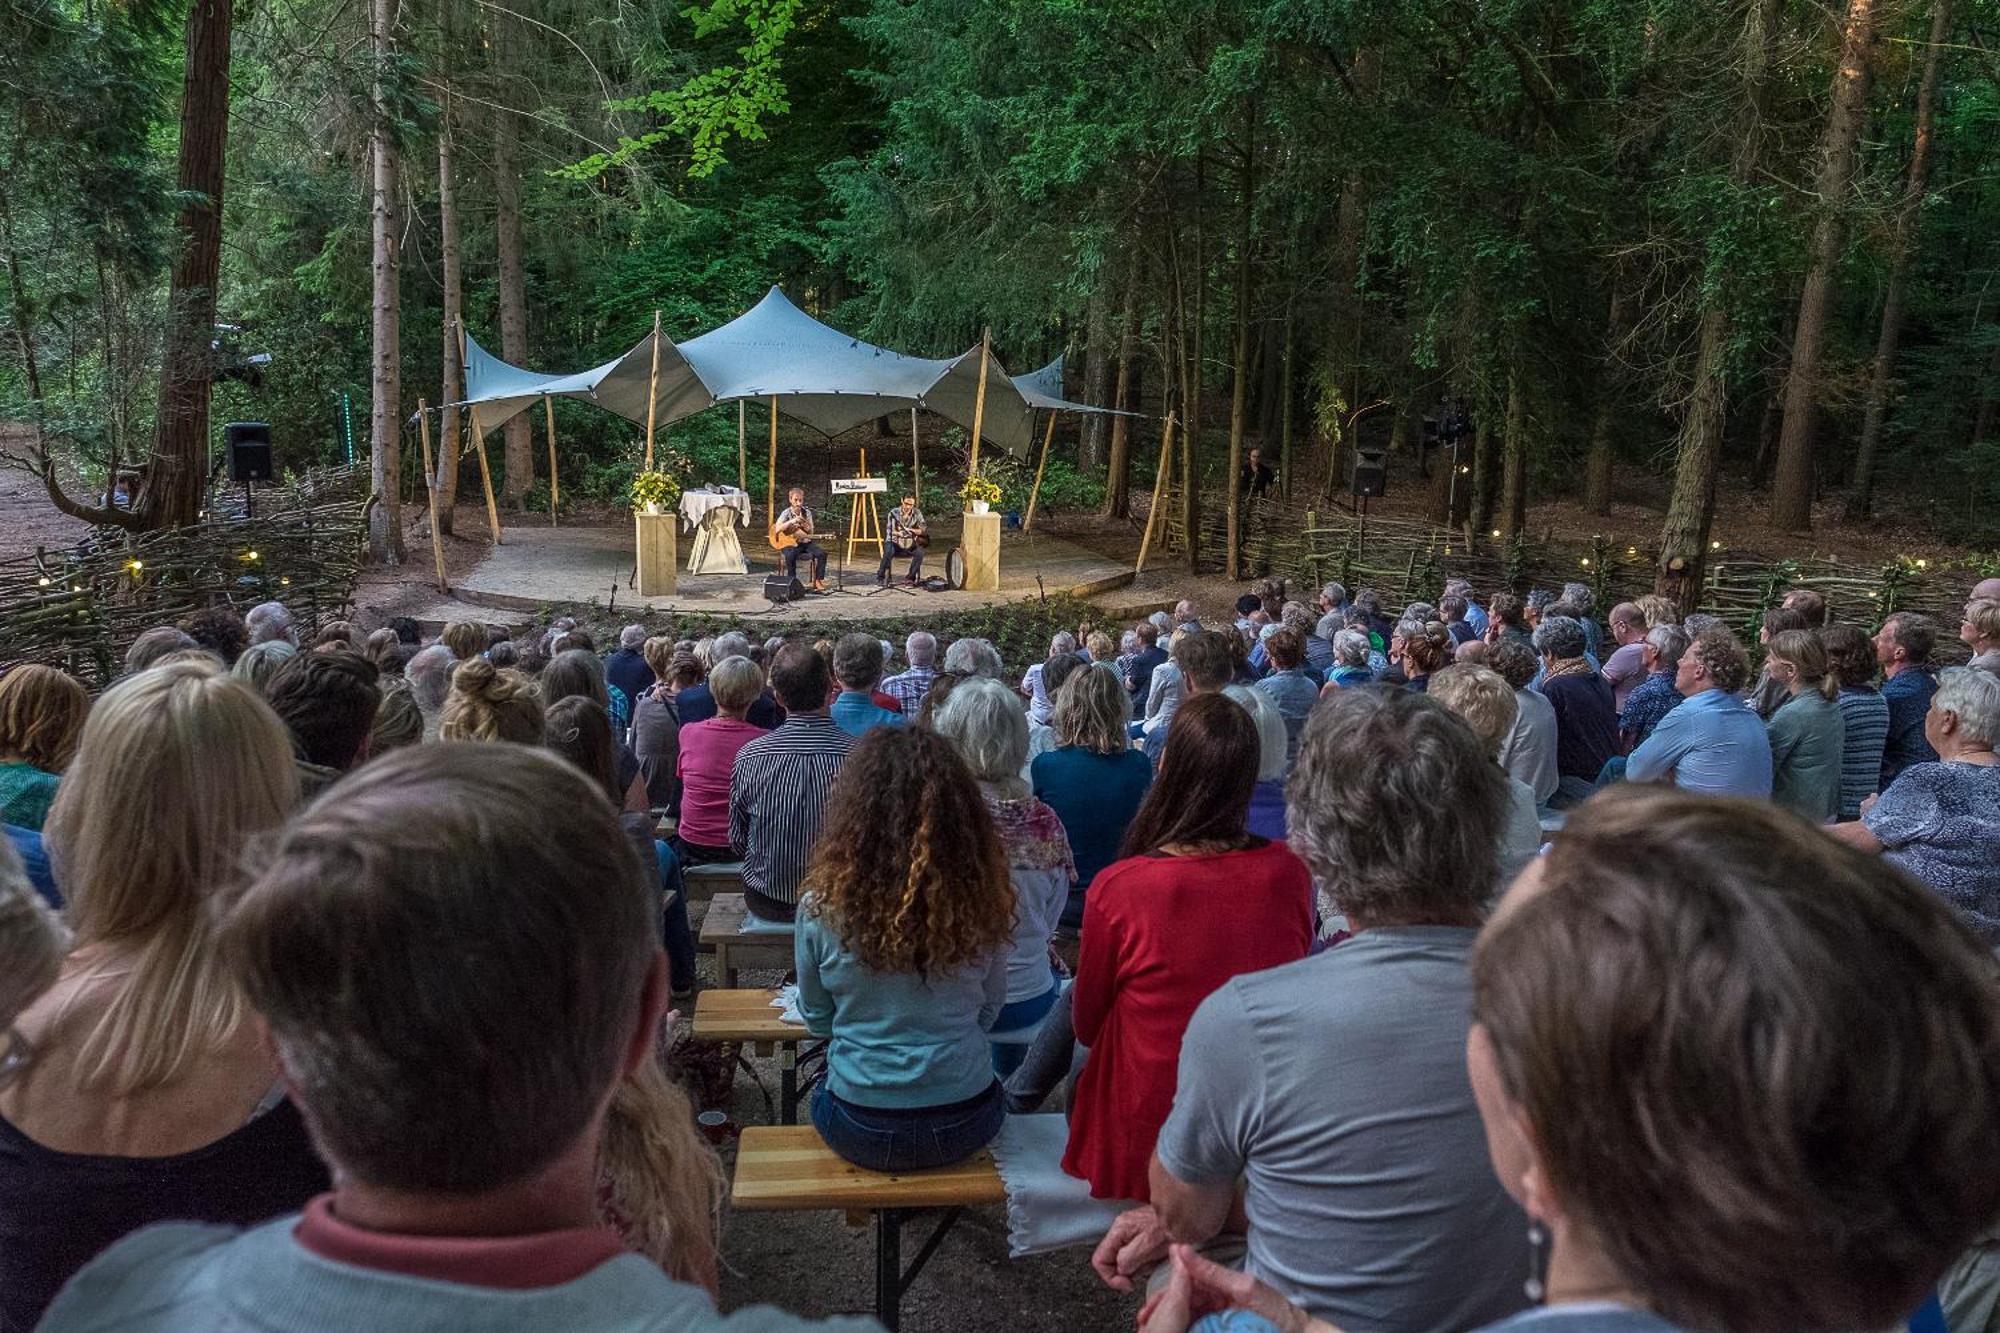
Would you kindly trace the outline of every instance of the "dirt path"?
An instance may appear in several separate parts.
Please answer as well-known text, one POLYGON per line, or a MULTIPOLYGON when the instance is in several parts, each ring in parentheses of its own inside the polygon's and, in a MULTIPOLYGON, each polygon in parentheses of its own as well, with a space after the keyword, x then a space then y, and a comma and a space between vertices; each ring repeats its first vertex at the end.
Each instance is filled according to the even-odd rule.
POLYGON ((34 437, 30 428, 0 423, 0 561, 34 554, 38 547, 63 547, 75 544, 91 531, 91 525, 64 515, 51 505, 41 481, 13 463, 25 456, 34 437))

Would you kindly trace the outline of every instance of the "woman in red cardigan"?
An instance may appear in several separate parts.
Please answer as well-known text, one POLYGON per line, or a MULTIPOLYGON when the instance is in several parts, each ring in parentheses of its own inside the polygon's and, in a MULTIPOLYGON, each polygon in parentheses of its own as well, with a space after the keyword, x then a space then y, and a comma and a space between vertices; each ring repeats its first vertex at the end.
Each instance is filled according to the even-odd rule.
POLYGON ((1090 1182, 1093 1197, 1145 1201, 1149 1196, 1148 1161, 1174 1100, 1181 1039, 1197 1005, 1230 977, 1299 960, 1309 951, 1313 931, 1311 877, 1287 846, 1247 833, 1246 820, 1261 757, 1257 727, 1243 707, 1220 693, 1189 697, 1174 717, 1159 774, 1128 830, 1124 857, 1099 873, 1088 891, 1073 1004, 1074 1035, 1090 1050, 1073 1097, 1064 1170, 1090 1182))

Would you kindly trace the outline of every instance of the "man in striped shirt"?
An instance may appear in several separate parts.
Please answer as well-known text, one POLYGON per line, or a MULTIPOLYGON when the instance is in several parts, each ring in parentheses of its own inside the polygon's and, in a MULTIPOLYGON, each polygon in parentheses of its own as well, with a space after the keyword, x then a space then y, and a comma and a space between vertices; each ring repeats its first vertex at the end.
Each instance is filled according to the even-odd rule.
POLYGON ((742 859, 746 904, 753 913, 767 920, 791 921, 795 915, 800 886, 820 824, 828 790, 854 741, 830 719, 827 705, 832 679, 824 660, 805 642, 788 642, 772 661, 768 680, 789 715, 779 728, 744 745, 733 762, 730 805, 731 843, 742 859))

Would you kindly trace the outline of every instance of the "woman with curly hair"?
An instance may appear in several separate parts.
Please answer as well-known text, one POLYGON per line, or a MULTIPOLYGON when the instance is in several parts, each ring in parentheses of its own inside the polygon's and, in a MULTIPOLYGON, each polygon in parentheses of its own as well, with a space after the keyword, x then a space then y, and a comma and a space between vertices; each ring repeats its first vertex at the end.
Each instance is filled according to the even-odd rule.
POLYGON ((1016 907, 1006 855, 978 785, 949 740, 924 727, 874 728, 855 744, 830 792, 798 919, 795 949, 801 1015, 810 1034, 828 1040, 826 1080, 812 1100, 812 1120, 830 1149, 862 1168, 899 1173, 958 1162, 992 1141, 1005 1118, 1000 1087, 994 1077, 987 1035, 1004 1002, 1016 907))

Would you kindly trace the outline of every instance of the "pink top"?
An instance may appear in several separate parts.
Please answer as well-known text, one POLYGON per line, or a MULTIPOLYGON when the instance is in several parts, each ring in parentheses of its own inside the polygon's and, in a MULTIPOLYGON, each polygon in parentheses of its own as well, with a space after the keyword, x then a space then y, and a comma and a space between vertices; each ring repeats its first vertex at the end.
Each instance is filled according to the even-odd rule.
POLYGON ((676 771, 683 785, 678 835, 685 841, 709 847, 730 846, 730 803, 732 767, 737 753, 749 741, 766 732, 746 721, 715 717, 681 728, 676 771))

